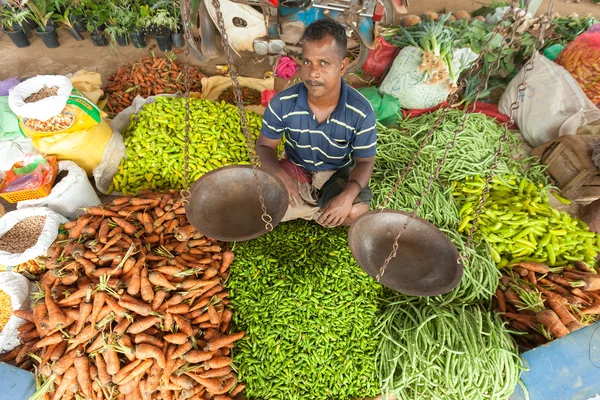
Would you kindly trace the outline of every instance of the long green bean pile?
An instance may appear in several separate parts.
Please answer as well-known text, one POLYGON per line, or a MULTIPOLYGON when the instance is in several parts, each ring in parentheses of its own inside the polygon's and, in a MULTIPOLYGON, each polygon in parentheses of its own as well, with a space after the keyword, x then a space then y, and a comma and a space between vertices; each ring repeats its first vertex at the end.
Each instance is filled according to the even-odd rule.
POLYGON ((427 305, 422 302, 393 297, 388 299, 377 331, 387 339, 380 342, 376 361, 384 397, 393 394, 400 400, 428 399, 451 400, 493 399, 497 400, 508 399, 517 384, 521 368, 521 363, 515 344, 497 316, 477 305, 449 306, 427 305))
MULTIPOLYGON (((459 207, 452 195, 451 181, 458 178, 462 179, 473 174, 487 175, 504 129, 492 119, 482 114, 467 114, 465 129, 457 135, 456 145, 449 150, 446 162, 440 171, 438 179, 433 181, 430 193, 426 195, 418 214, 443 230, 460 251, 464 249, 465 238, 457 233, 456 229, 460 223, 459 207)), ((378 127, 378 151, 371 186, 374 196, 373 205, 381 204, 391 190, 442 111, 400 121, 399 129, 378 127)), ((455 129, 462 124, 466 113, 459 110, 448 110, 444 119, 422 151, 418 159, 389 201, 387 207, 411 212, 426 189, 429 178, 435 171, 438 162, 443 156, 454 135, 455 129)), ((470 255, 461 284, 452 293, 424 301, 431 302, 459 302, 468 303, 489 301, 498 284, 499 276, 492 259, 488 244, 475 241, 472 249, 466 249, 470 255)), ((512 133, 504 147, 504 155, 500 159, 495 172, 499 174, 512 173, 544 182, 543 168, 529 159, 520 159, 511 157, 518 152, 520 142, 512 133)))
POLYGON ((347 244, 347 231, 343 229, 325 229, 312 222, 296 221, 279 225, 273 232, 252 241, 236 244, 234 249, 236 257, 232 266, 228 286, 232 305, 235 309, 234 322, 237 328, 247 332, 244 339, 236 343, 233 357, 241 380, 247 384, 246 393, 249 399, 334 399, 339 400, 375 396, 379 391, 374 362, 378 338, 374 333, 378 310, 378 299, 382 287, 362 271, 353 259, 347 244))

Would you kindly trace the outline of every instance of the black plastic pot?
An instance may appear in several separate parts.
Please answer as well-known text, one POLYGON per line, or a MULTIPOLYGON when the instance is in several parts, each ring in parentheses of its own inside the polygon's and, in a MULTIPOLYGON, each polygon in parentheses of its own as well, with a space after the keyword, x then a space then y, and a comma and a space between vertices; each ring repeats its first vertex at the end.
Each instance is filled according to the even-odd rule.
POLYGON ((80 31, 76 28, 74 27, 68 29, 70 33, 75 39, 75 40, 80 41, 84 40, 84 38, 80 31))
POLYGON ((165 51, 169 51, 172 49, 171 34, 169 33, 166 35, 160 36, 156 36, 156 40, 160 50, 164 52, 165 51))
POLYGON ((83 33, 87 31, 85 22, 83 18, 83 17, 78 15, 78 16, 75 17, 74 27, 78 32, 83 33))
POLYGON ((47 26, 44 31, 39 27, 35 29, 36 34, 40 36, 47 48, 55 48, 59 47, 58 37, 55 29, 51 26, 47 26))
POLYGON ((174 47, 177 48, 183 48, 185 45, 185 41, 183 32, 181 30, 178 32, 173 32, 171 36, 172 42, 174 47))
POLYGON ((99 32, 95 31, 91 36, 92 41, 94 46, 108 46, 109 43, 106 37, 103 32, 99 32))
POLYGON ((23 28, 19 26, 13 31, 3 31, 6 33, 16 46, 18 48, 22 48, 27 47, 31 44, 30 43, 27 37, 23 28))
POLYGON ((120 35, 116 37, 116 41, 119 46, 128 46, 129 43, 129 39, 127 35, 120 35))
POLYGON ((28 21, 26 21, 21 25, 19 25, 23 30, 27 38, 30 39, 33 37, 33 31, 35 28, 35 26, 32 27, 28 21))
POLYGON ((132 42, 135 48, 145 48, 146 46, 145 38, 143 32, 131 32, 129 35, 132 42))

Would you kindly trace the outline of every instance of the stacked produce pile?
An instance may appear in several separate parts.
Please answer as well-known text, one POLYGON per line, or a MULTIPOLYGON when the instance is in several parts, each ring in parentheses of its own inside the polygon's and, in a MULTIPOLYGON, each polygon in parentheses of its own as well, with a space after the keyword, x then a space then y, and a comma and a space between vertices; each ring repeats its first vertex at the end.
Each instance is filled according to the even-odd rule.
MULTIPOLYGON (((590 231, 583 221, 571 218, 567 213, 558 211, 549 205, 547 191, 542 183, 536 184, 526 179, 513 176, 504 176, 493 181, 477 226, 478 232, 491 244, 495 262, 501 267, 526 261, 547 263, 551 266, 562 266, 575 261, 584 261, 592 265, 600 248, 600 235, 590 231)), ((461 182, 457 182, 453 190, 453 194, 461 206, 460 212, 461 222, 459 231, 469 231, 481 198, 481 191, 484 185, 484 179, 476 176, 461 182)))
POLYGON ((374 364, 375 350, 378 340, 374 332, 381 286, 364 273, 355 262, 347 245, 347 233, 342 229, 325 229, 311 222, 297 221, 280 225, 271 233, 248 242, 238 243, 235 248, 236 256, 228 283, 232 307, 236 310, 234 321, 236 327, 247 332, 246 337, 237 344, 233 357, 241 380, 247 384, 246 393, 250 399, 354 399, 375 396, 379 391, 374 364))
MULTIPOLYGON (((389 292, 383 301, 381 314, 378 320, 380 341, 377 354, 377 369, 381 389, 386 393, 393 393, 398 399, 412 399, 421 397, 426 393, 435 393, 439 399, 454 399, 461 396, 450 391, 449 387, 464 388, 469 394, 463 398, 484 398, 507 399, 514 388, 521 370, 517 349, 509 334, 496 317, 482 312, 481 305, 488 306, 498 285, 500 275, 493 261, 491 248, 486 241, 476 238, 470 248, 465 248, 466 238, 456 229, 460 223, 460 206, 452 195, 452 181, 464 179, 468 176, 488 174, 500 139, 505 131, 494 120, 482 114, 466 114, 458 110, 449 110, 444 117, 440 111, 399 122, 398 129, 378 127, 378 154, 371 183, 375 206, 383 201, 438 119, 442 117, 419 157, 404 180, 391 197, 387 207, 411 212, 426 189, 429 178, 434 174, 439 160, 443 158, 456 130, 466 118, 465 130, 458 133, 456 143, 447 153, 447 161, 432 184, 431 194, 426 195, 418 215, 437 225, 468 258, 461 283, 450 293, 432 298, 417 298, 389 292), (471 367, 467 376, 460 376, 461 367, 453 368, 453 362, 463 355, 480 355, 480 362, 473 363, 470 357, 464 359, 471 367), (451 341, 456 321, 464 322, 465 329, 460 334, 461 340, 451 341), (475 340, 471 337, 481 336, 482 331, 486 335, 475 340), (438 347, 440 342, 446 342, 445 346, 438 347)), ((543 168, 527 159, 517 157, 520 143, 512 134, 504 148, 506 155, 502 157, 494 173, 511 174, 543 180, 543 168)))
POLYGON ((377 365, 385 395, 393 393, 399 399, 420 399, 424 398, 447 399, 508 399, 517 384, 521 363, 513 342, 497 316, 478 305, 428 305, 418 300, 393 300, 386 302, 387 314, 395 318, 382 318, 377 333, 386 338, 381 340, 377 356, 377 365))
MULTIPOLYGON (((184 187, 185 121, 185 98, 157 97, 155 102, 146 104, 140 112, 131 119, 131 123, 124 133, 127 157, 122 160, 110 191, 115 190, 128 194, 135 194, 147 189, 180 189, 184 187)), ((236 107, 223 103, 217 103, 204 99, 190 99, 189 164, 189 175, 190 183, 211 170, 232 164, 241 164, 249 162, 245 138, 241 131, 239 115, 236 107)), ((260 132, 261 116, 248 111, 247 116, 251 133, 256 138, 260 132)))
POLYGON ((198 234, 186 219, 182 202, 174 192, 119 198, 109 205, 88 208, 86 214, 66 225, 68 236, 57 240, 49 250, 48 271, 41 277, 33 311, 15 311, 15 315, 29 322, 19 327, 22 346, 2 358, 24 368, 35 367, 38 379, 43 382, 34 398, 43 398, 48 391, 55 394, 49 398, 117 398, 119 393, 135 399, 185 399, 198 398, 205 393, 215 400, 231 399, 243 389, 232 369, 230 353, 235 341, 243 338, 244 332, 228 334, 232 313, 222 284, 228 277, 228 269, 233 259, 233 252, 222 249, 222 244, 198 234))
MULTIPOLYGON (((108 77, 108 83, 104 90, 107 98, 106 106, 109 116, 113 117, 131 105, 136 96, 148 97, 163 94, 185 93, 185 75, 184 67, 175 62, 176 55, 165 57, 145 57, 132 64, 119 67, 116 73, 108 77)), ((201 80, 203 76, 196 67, 190 67, 190 91, 201 92, 201 80)))
POLYGON ((496 310, 501 316, 509 321, 512 327, 527 334, 523 335, 515 335, 517 342, 526 349, 541 345, 595 322, 600 316, 600 276, 585 263, 579 261, 570 266, 550 268, 543 263, 523 262, 509 270, 504 270, 500 285, 496 292, 496 310))

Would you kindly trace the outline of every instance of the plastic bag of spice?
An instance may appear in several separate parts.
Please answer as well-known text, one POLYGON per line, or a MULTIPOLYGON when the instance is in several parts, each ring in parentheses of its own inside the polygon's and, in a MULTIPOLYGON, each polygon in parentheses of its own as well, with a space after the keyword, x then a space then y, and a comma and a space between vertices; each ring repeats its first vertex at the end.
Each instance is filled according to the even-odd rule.
POLYGON ((30 306, 30 294, 31 286, 29 281, 23 276, 14 272, 4 272, 0 274, 0 354, 11 351, 20 344, 19 333, 18 328, 26 321, 11 314, 15 310, 29 310, 30 306))
POLYGON ((36 208, 29 208, 13 211, 6 214, 0 219, 0 264, 8 266, 14 266, 28 261, 46 253, 47 249, 51 246, 58 234, 59 225, 68 222, 66 218, 45 207, 38 207, 36 208))

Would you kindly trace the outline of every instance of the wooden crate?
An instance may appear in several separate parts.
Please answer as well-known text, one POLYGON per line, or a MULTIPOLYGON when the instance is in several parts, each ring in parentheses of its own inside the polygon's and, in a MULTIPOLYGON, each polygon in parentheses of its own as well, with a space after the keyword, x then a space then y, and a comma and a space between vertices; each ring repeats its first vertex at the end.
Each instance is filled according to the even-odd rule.
POLYGON ((577 135, 560 137, 534 149, 532 153, 540 158, 542 163, 548 166, 546 172, 561 190, 563 195, 573 201, 581 203, 589 203, 600 198, 600 171, 592 161, 592 152, 595 144, 600 138, 599 136, 577 135))

